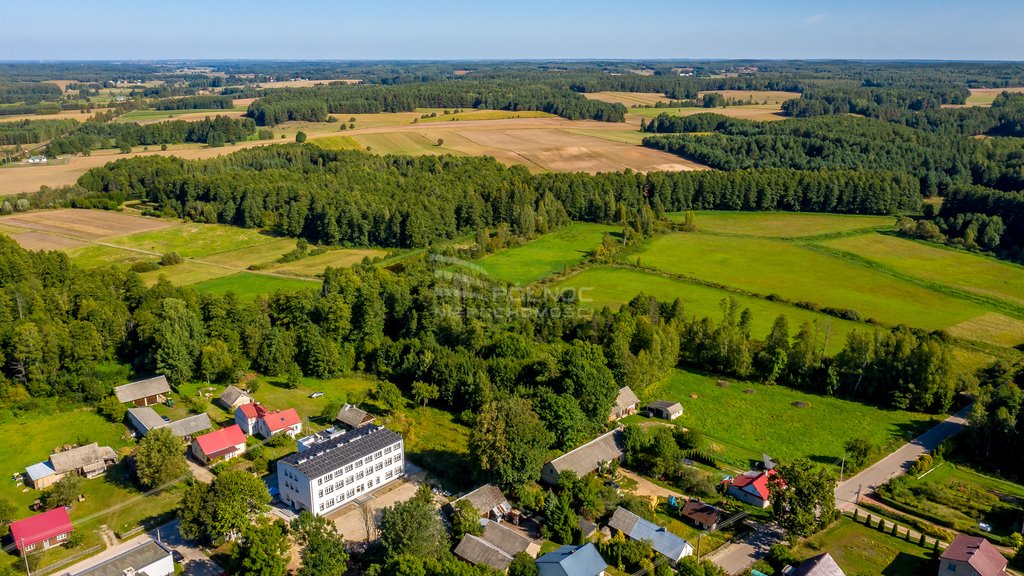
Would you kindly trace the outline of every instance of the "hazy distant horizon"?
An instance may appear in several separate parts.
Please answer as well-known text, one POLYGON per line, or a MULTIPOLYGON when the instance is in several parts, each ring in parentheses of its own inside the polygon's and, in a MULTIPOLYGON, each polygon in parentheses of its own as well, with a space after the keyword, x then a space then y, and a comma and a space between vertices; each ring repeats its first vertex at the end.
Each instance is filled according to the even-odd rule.
POLYGON ((113 0, 83 8, 84 2, 53 0, 42 9, 30 3, 15 3, 5 9, 5 32, 0 38, 0 57, 4 61, 331 60, 385 61, 562 60, 769 60, 1024 61, 1024 3, 1001 0, 970 4, 946 0, 888 3, 878 0, 819 2, 800 0, 782 3, 740 0, 724 5, 653 0, 636 7, 606 0, 554 2, 524 0, 514 5, 491 6, 457 0, 440 0, 427 4, 407 0, 351 5, 315 0, 224 2, 183 1, 154 5, 113 0))

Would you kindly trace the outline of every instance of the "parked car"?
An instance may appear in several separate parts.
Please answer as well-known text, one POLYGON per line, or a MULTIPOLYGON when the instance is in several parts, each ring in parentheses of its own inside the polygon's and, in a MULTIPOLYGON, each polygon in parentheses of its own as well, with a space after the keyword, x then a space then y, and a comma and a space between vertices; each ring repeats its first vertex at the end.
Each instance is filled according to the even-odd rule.
POLYGON ((990 524, 982 522, 978 524, 979 529, 987 533, 991 532, 992 528, 990 524))
POLYGON ((324 396, 324 394, 325 393, 317 391, 319 392, 314 392, 308 397, 313 398, 318 398, 324 396))
POLYGON ((170 423, 171 421, 171 420, 168 416, 164 415, 161 416, 161 417, 165 422, 170 423))

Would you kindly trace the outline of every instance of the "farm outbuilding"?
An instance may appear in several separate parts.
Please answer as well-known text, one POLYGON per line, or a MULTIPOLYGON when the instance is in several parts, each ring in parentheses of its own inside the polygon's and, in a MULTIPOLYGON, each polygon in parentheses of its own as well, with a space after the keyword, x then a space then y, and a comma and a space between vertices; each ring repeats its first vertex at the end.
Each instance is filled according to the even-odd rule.
POLYGON ((609 420, 616 420, 636 413, 636 407, 639 400, 630 387, 626 386, 620 389, 616 398, 615 403, 609 416, 609 420))
POLYGON ((617 428, 545 464, 542 469, 542 480, 551 485, 557 485, 559 475, 565 471, 572 471, 578 476, 584 476, 599 469, 612 461, 621 461, 624 455, 621 442, 622 434, 622 428, 617 428))
POLYGON ((136 406, 143 407, 161 403, 166 401, 166 394, 170 392, 170 386, 165 376, 161 375, 155 377, 130 383, 114 388, 115 395, 121 403, 132 403, 136 406))
POLYGON ((683 413, 683 408, 681 404, 677 402, 660 400, 649 403, 645 408, 646 415, 650 417, 659 418, 671 421, 680 417, 683 413))

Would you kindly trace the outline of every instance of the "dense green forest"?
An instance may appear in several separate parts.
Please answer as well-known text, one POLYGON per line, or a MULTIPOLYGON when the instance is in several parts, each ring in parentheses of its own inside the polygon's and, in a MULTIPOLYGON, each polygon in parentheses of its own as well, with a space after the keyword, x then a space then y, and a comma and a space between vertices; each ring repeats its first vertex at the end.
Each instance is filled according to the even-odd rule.
POLYGON ((194 96, 161 100, 154 104, 154 108, 158 110, 177 110, 200 109, 231 109, 233 106, 233 98, 225 96, 212 96, 194 96))
POLYGON ((480 108, 519 111, 532 110, 547 112, 572 120, 589 119, 613 122, 623 122, 626 109, 621 105, 590 100, 567 89, 559 90, 546 85, 520 82, 486 81, 460 81, 382 86, 335 85, 320 87, 275 90, 250 105, 247 114, 260 125, 273 125, 290 120, 325 121, 330 114, 344 114, 390 112, 408 112, 420 108, 480 108))
POLYGON ((224 115, 192 122, 180 120, 144 124, 90 121, 83 123, 72 133, 54 139, 45 147, 48 156, 76 153, 87 153, 91 150, 103 148, 120 148, 127 151, 136 146, 147 146, 191 142, 208 144, 215 146, 246 140, 256 132, 255 122, 248 118, 236 119, 224 115))
POLYGON ((77 199, 77 206, 105 205, 138 198, 158 205, 162 212, 198 221, 270 228, 280 233, 326 244, 417 247, 505 224, 514 235, 530 236, 552 230, 570 220, 619 223, 643 220, 634 227, 646 235, 663 212, 694 209, 787 210, 879 214, 891 214, 919 208, 918 184, 910 177, 885 171, 803 171, 774 169, 731 172, 633 173, 531 175, 524 167, 505 167, 491 158, 377 156, 355 151, 327 151, 311 145, 287 145, 244 150, 217 159, 189 161, 168 157, 141 157, 125 159, 88 171, 78 183, 98 196, 77 199))
POLYGON ((66 134, 76 129, 79 125, 78 121, 71 119, 51 120, 23 120, 8 122, 0 122, 0 145, 15 145, 39 143, 52 138, 66 134))

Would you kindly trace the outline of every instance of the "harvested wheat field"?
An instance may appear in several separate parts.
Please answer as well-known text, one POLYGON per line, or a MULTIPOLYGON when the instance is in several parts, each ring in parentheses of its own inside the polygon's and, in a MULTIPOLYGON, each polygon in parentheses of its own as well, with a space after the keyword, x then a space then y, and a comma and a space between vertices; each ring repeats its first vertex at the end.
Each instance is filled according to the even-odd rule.
POLYGON ((782 114, 781 106, 776 104, 759 104, 755 105, 730 106, 715 108, 692 107, 684 108, 645 108, 631 109, 627 115, 627 122, 632 118, 644 117, 654 118, 663 113, 673 115, 686 116, 705 113, 712 113, 740 119, 763 121, 783 120, 788 118, 782 114))
POLYGON ((44 120, 67 119, 74 119, 83 122, 98 113, 107 111, 107 108, 98 108, 87 112, 83 112, 79 110, 63 110, 56 114, 33 114, 11 115, 0 115, 0 122, 8 122, 24 120, 44 120))
MULTIPOLYGON (((971 94, 966 101, 966 106, 977 106, 986 107, 990 106, 997 96, 1003 92, 1020 93, 1024 92, 1024 87, 1009 87, 1005 88, 994 88, 970 89, 971 94)), ((950 107, 960 107, 955 105, 950 107)))
POLYGON ((0 224, 5 230, 11 230, 11 237, 25 248, 34 249, 61 250, 75 247, 103 239, 166 228, 175 225, 173 221, 150 218, 120 212, 73 209, 58 209, 60 210, 39 211, 0 217, 0 224))
POLYGON ((739 100, 751 100, 759 104, 763 103, 773 105, 780 105, 785 101, 801 97, 801 94, 797 92, 779 91, 761 91, 739 90, 713 90, 715 91, 698 92, 698 99, 702 98, 705 94, 714 93, 720 94, 728 99, 739 100))
POLYGON ((171 155, 189 159, 198 158, 210 158, 229 153, 244 148, 277 143, 277 141, 252 141, 216 148, 210 148, 204 145, 194 144, 172 145, 167 151, 153 150, 145 151, 141 150, 127 154, 123 154, 116 150, 94 150, 90 156, 73 156, 45 164, 33 165, 16 164, 0 167, 0 196, 36 191, 42 186, 55 187, 74 184, 80 176, 88 170, 122 158, 147 155, 171 155))
POLYGON ((269 82, 262 82, 256 85, 259 88, 296 88, 311 87, 321 85, 326 85, 334 82, 338 82, 348 84, 357 84, 361 81, 357 79, 327 79, 323 80, 296 80, 269 82))
MULTIPOLYGON (((346 136, 375 153, 406 154, 456 154, 492 156, 505 164, 522 164, 535 171, 582 171, 587 172, 616 171, 628 168, 639 171, 673 171, 703 169, 707 167, 664 152, 629 143, 622 133, 639 122, 611 123, 592 121, 571 121, 560 118, 521 118, 411 124, 417 113, 355 115, 369 125, 364 128, 358 120, 356 129, 338 132, 336 123, 286 123, 274 127, 275 136, 286 135, 284 139, 244 142, 217 148, 196 144, 171 145, 168 150, 137 150, 127 155, 115 150, 96 150, 89 156, 75 156, 42 165, 11 165, 0 168, 0 196, 36 191, 43 185, 54 187, 74 184, 80 176, 88 170, 122 158, 157 154, 192 159, 212 158, 249 147, 293 142, 296 130, 306 131, 311 142, 321 138, 338 140, 337 136, 346 136), (438 137, 444 140, 443 146, 436 146, 438 137), (609 138, 599 137, 607 131, 609 138)), ((731 111, 733 107, 714 111, 731 111)), ((706 109, 683 109, 698 111, 706 109)))
POLYGON ((671 100, 662 93, 616 92, 612 91, 586 93, 582 94, 588 99, 611 103, 620 103, 628 108, 637 105, 642 106, 653 105, 658 102, 668 102, 671 100))

